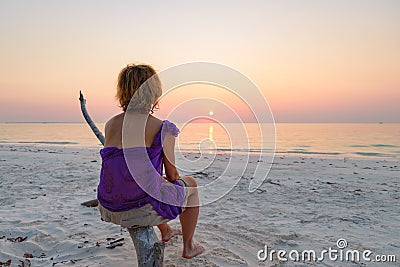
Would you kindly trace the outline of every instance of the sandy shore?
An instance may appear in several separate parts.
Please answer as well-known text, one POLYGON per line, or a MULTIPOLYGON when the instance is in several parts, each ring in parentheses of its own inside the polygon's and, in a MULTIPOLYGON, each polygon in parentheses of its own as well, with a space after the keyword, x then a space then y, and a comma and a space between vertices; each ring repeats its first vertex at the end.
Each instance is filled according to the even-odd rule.
MULTIPOLYGON (((180 258, 182 240, 179 236, 167 243, 165 254, 165 266, 361 266, 374 266, 378 263, 335 262, 328 259, 321 262, 301 262, 261 261, 257 260, 257 252, 267 246, 272 249, 301 250, 312 249, 319 251, 335 246, 339 237, 347 240, 349 249, 370 250, 375 254, 396 255, 398 265, 400 254, 400 204, 400 161, 348 159, 287 157, 278 155, 264 184, 255 192, 250 194, 247 190, 251 175, 245 173, 233 190, 217 202, 202 207, 196 237, 207 249, 205 254, 191 260, 180 258)), ((97 209, 84 207, 79 203, 95 198, 100 166, 98 149, 83 149, 58 146, 28 146, 0 145, 0 262, 11 260, 11 266, 22 265, 22 261, 33 266, 137 266, 133 244, 126 230, 101 221, 97 209), (106 248, 110 239, 124 237, 124 245, 112 249, 106 248)), ((200 184, 217 176, 226 160, 217 157, 215 164, 203 173, 194 174, 200 184)), ((250 164, 256 164, 257 158, 250 157, 250 164)), ((178 226, 180 222, 174 221, 171 225, 178 226)), ((396 266, 387 263, 378 266, 396 266)))

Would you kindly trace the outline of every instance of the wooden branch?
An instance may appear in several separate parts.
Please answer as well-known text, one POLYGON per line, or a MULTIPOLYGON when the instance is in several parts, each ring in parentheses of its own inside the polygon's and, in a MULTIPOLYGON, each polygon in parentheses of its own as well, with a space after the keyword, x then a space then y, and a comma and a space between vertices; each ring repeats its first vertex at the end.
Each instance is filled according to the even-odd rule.
MULTIPOLYGON (((80 95, 79 99, 82 113, 86 121, 89 125, 93 132, 102 144, 104 145, 105 139, 103 135, 99 129, 97 127, 91 118, 87 111, 86 106, 86 100, 83 95, 81 91, 80 90, 80 95)), ((80 204, 87 207, 94 207, 98 206, 98 200, 96 199, 92 199, 94 200, 90 200, 82 203, 80 204)))
POLYGON ((89 125, 94 133, 101 143, 102 144, 104 145, 105 139, 102 133, 97 127, 89 115, 86 108, 86 98, 85 100, 81 91, 80 92, 80 97, 79 97, 81 108, 82 113, 86 121, 89 125))
MULTIPOLYGON (((138 262, 138 267, 154 267, 163 266, 164 251, 165 245, 164 243, 159 241, 152 226, 144 226, 146 227, 127 228, 130 234, 135 246, 138 262)), ((83 96, 82 92, 80 90, 80 97, 79 97, 81 108, 82 113, 85 119, 100 142, 104 145, 105 138, 101 132, 97 127, 89 115, 86 108, 86 101, 83 96)), ((93 199, 80 204, 89 207, 94 207, 98 206, 98 199, 93 199)))

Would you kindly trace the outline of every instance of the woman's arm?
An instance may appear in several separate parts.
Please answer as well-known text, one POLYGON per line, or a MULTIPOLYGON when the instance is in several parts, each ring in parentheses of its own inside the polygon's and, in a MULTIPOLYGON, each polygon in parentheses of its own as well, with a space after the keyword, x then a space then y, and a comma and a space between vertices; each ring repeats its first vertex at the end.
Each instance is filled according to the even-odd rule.
POLYGON ((167 132, 164 139, 163 148, 163 162, 165 170, 166 178, 168 181, 172 182, 176 181, 179 177, 179 174, 175 166, 175 157, 174 152, 175 142, 175 138, 172 134, 168 133, 167 132))
POLYGON ((108 138, 110 135, 110 124, 111 124, 110 120, 106 122, 104 132, 104 145, 105 147, 109 146, 109 138, 108 138))

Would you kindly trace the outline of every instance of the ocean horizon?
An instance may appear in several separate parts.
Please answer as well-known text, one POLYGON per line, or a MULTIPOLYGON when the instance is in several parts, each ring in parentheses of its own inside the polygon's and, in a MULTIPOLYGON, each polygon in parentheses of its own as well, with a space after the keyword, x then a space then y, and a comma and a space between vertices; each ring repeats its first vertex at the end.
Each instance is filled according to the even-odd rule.
MULTIPOLYGON (((203 122, 186 124, 176 123, 181 132, 176 143, 177 148, 183 152, 226 153, 271 153, 274 149, 276 155, 288 155, 310 157, 361 158, 370 159, 391 159, 396 160, 400 159, 400 123, 275 123, 275 134, 273 124, 243 123, 245 124, 231 123, 220 124, 203 122)), ((0 123, 0 144, 26 144, 42 146, 66 146, 88 148, 101 148, 102 146, 92 132, 88 125, 82 122, 20 122, 16 123, 0 123)), ((99 129, 104 132, 104 123, 96 123, 99 129)))

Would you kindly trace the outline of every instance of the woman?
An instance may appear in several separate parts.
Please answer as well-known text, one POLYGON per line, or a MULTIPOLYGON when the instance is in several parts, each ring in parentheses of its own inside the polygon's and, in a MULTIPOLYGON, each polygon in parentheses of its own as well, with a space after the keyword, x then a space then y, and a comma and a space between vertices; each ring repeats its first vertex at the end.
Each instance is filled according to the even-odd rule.
POLYGON ((102 159, 102 166, 98 191, 99 209, 103 220, 117 224, 129 229, 139 226, 153 226, 157 225, 161 233, 162 241, 166 242, 175 235, 183 234, 183 248, 182 257, 191 258, 203 253, 205 249, 193 240, 199 212, 199 203, 196 180, 191 176, 180 177, 175 165, 174 149, 175 139, 179 132, 178 128, 172 123, 166 120, 162 121, 150 114, 158 107, 158 100, 162 93, 161 83, 154 69, 148 65, 139 65, 131 64, 121 70, 118 78, 117 91, 117 97, 123 112, 110 119, 105 125, 105 146, 100 152, 102 159), (167 222, 177 217, 178 215, 180 219, 182 231, 170 227, 167 222), (162 177, 163 166, 165 170, 165 176, 162 177))

